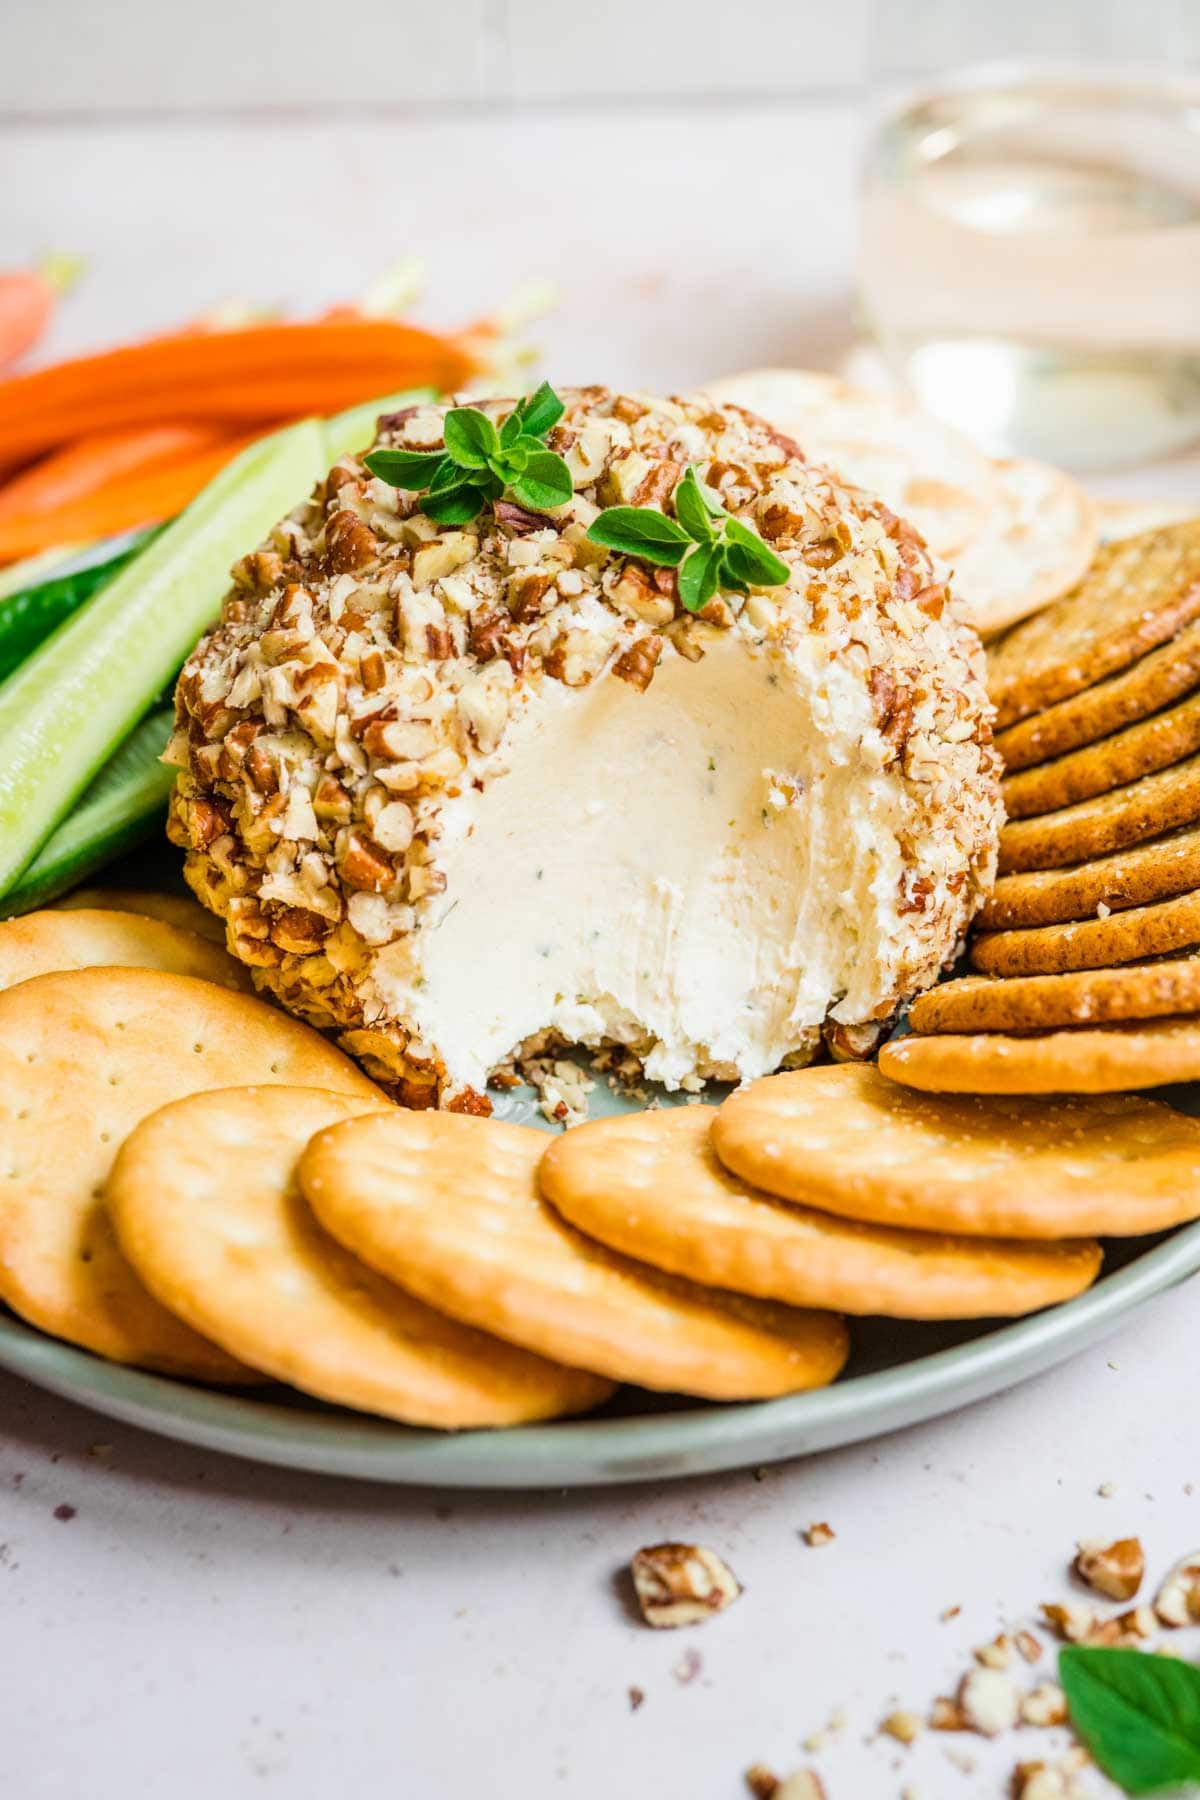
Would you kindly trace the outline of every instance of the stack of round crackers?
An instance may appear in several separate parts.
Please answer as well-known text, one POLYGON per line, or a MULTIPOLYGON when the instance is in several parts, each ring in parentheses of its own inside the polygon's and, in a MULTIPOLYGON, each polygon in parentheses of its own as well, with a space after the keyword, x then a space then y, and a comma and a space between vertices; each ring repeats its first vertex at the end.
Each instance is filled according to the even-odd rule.
POLYGON ((96 893, 87 907, 41 913, 0 925, 0 1298, 29 1323, 94 1354, 181 1378, 233 1386, 282 1381, 323 1401, 434 1429, 496 1428, 581 1413, 607 1401, 618 1384, 725 1402, 795 1394, 834 1381, 851 1351, 845 1314, 936 1320, 1015 1316, 1070 1299, 1091 1285, 1102 1263, 1098 1235, 1159 1229, 1199 1213, 1200 1124, 1146 1099, 986 1100, 914 1094, 861 1064, 818 1067, 753 1083, 720 1107, 677 1106, 597 1121, 557 1137, 497 1120, 397 1108, 319 1033, 241 990, 244 973, 180 908, 96 893))
POLYGON ((279 1380, 326 1401, 431 1428, 497 1427, 580 1412, 605 1401, 617 1382, 717 1400, 759 1399, 815 1388, 836 1378, 850 1350, 845 1311, 942 1318, 1024 1312, 1071 1296, 1095 1278, 1100 1254, 1094 1242, 995 1242, 866 1224, 771 1199, 723 1173, 710 1148, 711 1108, 651 1112, 549 1145, 543 1133, 499 1122, 398 1109, 320 1034, 244 992, 245 974, 186 907, 145 896, 91 893, 86 906, 38 913, 0 925, 0 1297, 27 1321, 96 1355, 188 1379, 242 1385, 279 1380))
POLYGON ((1019 1093, 1112 1091, 1200 1078, 1200 521, 1191 520, 1103 546, 1086 577, 1069 596, 1003 635, 989 656, 989 686, 996 708, 1008 822, 1001 833, 999 881, 979 917, 969 953, 976 974, 943 985, 918 999, 909 1015, 913 1034, 884 1047, 879 1064, 894 1079, 937 1092, 1019 1093))

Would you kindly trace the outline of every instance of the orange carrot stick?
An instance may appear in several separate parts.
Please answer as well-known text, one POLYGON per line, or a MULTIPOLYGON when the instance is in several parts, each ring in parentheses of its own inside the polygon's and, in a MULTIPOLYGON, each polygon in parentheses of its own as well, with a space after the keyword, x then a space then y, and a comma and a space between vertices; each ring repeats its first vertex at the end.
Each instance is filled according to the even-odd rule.
POLYGON ((63 363, 0 383, 0 463, 38 454, 74 436, 183 418, 193 420, 296 416, 308 410, 336 409, 409 384, 456 388, 474 371, 474 360, 459 343, 389 320, 359 319, 313 324, 274 324, 208 334, 174 335, 63 363))
POLYGON ((35 269, 0 274, 0 368, 6 367, 33 348, 50 324, 58 297, 74 283, 81 265, 73 258, 57 257, 47 259, 35 269))
POLYGON ((57 511, 26 514, 0 520, 0 564, 14 561, 61 542, 88 542, 142 525, 154 523, 177 514, 242 448, 262 434, 255 432, 232 438, 155 469, 129 474, 57 511))
POLYGON ((14 476, 0 490, 0 520, 64 509, 140 469, 158 468, 215 446, 228 439, 230 432, 215 425, 182 423, 103 433, 79 438, 14 476))

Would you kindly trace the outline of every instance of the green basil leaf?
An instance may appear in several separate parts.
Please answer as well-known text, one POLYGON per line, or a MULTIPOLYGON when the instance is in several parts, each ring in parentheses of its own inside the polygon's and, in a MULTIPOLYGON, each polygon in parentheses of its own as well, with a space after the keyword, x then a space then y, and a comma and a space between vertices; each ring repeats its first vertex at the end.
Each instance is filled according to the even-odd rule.
POLYGON ((681 602, 689 612, 699 612, 718 590, 723 551, 720 544, 709 547, 696 547, 686 558, 679 571, 678 586, 681 602))
POLYGON ((474 408, 454 408, 445 417, 444 434, 447 453, 460 468, 481 469, 487 467, 489 458, 499 453, 501 440, 495 426, 485 414, 474 408))
POLYGON ((1142 1795, 1200 1783, 1200 1667, 1176 1659, 1126 1649, 1068 1646, 1059 1653, 1059 1673, 1073 1726, 1101 1769, 1130 1795, 1142 1795))
POLYGON ((587 538, 592 542, 658 566, 678 566, 691 546, 691 540, 682 526, 656 509, 619 506, 603 511, 588 529, 587 538))
POLYGON ((747 569, 747 579, 755 585, 770 586, 784 585, 788 580, 790 573, 788 565, 772 551, 754 531, 736 518, 729 518, 726 523, 724 533, 727 542, 744 554, 738 559, 747 569))
POLYGON ((536 511, 543 511, 564 505, 572 498, 574 491, 572 477, 563 459, 551 451, 540 449, 529 454, 523 474, 512 485, 512 493, 518 503, 536 511))
POLYGON ((462 525, 475 518, 481 510, 486 496, 478 486, 470 483, 463 483, 458 486, 437 493, 429 492, 422 504, 422 510, 437 523, 448 525, 462 525))
POLYGON ((519 404, 505 420, 500 428, 499 437, 501 448, 506 449, 515 444, 522 434, 522 416, 521 407, 523 403, 519 404))
POLYGON ((534 393, 521 401, 516 411, 520 414, 522 432, 542 439, 559 422, 565 411, 565 406, 548 382, 544 381, 534 393))
POLYGON ((693 467, 689 468, 674 490, 673 500, 676 517, 694 541, 701 544, 713 542, 717 536, 711 509, 707 503, 693 467))
POLYGON ((364 460, 368 471, 390 485, 408 491, 420 491, 429 485, 446 459, 442 452, 412 452, 388 449, 371 452, 364 460))

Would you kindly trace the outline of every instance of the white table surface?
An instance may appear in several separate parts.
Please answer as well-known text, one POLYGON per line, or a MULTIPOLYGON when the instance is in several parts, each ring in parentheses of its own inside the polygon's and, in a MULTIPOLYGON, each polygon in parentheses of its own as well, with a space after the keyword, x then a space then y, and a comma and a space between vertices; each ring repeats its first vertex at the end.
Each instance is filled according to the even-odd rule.
MULTIPOLYGON (((0 1791, 33 1800, 346 1796, 735 1800, 750 1762, 820 1768, 831 1800, 999 1795, 1014 1761, 1042 1753, 1045 1733, 1000 1741, 928 1735, 911 1751, 873 1733, 892 1704, 924 1708, 968 1667, 970 1648, 1071 1590, 1065 1570, 1078 1536, 1141 1534, 1154 1573, 1200 1541, 1200 1443, 1195 1435, 1196 1287, 1170 1294, 1108 1344, 1011 1394, 937 1423, 807 1462, 675 1486, 521 1497, 405 1492, 261 1469, 154 1440, 0 1377, 0 1791), (618 1576, 637 1546, 667 1537, 705 1542, 727 1555, 747 1590, 734 1609, 697 1631, 654 1634, 632 1618, 618 1576), (801 1742, 842 1708, 848 1722, 814 1755, 801 1742), (810 1550, 798 1534, 818 1518, 835 1526, 835 1544, 810 1550), (688 1683, 675 1670, 693 1648, 702 1666, 688 1683), (977 1760, 968 1774, 947 1753, 977 1760)), ((806 108, 679 105, 414 123, 237 122, 13 123, 0 129, 0 264, 61 247, 89 257, 88 283, 65 309, 52 348, 64 351, 189 316, 230 295, 302 305, 340 297, 410 250, 429 258, 431 319, 476 315, 532 275, 558 282, 562 307, 537 332, 551 377, 674 386, 766 360, 831 365, 849 345, 856 109, 833 100, 806 108)), ((1114 492, 1200 492, 1195 458, 1105 484, 1114 492)))

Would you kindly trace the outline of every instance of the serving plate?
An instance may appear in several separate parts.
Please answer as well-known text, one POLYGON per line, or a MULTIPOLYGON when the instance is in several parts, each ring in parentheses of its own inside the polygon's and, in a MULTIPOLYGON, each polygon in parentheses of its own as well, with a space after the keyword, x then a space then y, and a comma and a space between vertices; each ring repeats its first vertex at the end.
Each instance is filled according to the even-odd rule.
MULTIPOLYGON (((407 1485, 534 1489, 682 1478, 786 1459, 856 1442, 931 1418, 993 1394, 1054 1366, 1112 1333, 1138 1308, 1200 1270, 1200 1222, 1157 1237, 1108 1242, 1105 1274, 1077 1299, 1020 1321, 923 1324, 877 1319, 852 1321, 853 1353, 844 1375, 830 1388, 769 1402, 713 1406, 627 1390, 589 1418, 513 1429, 450 1434, 414 1429, 329 1407, 283 1388, 265 1389, 258 1399, 205 1389, 108 1363, 46 1336, 0 1312, 0 1365, 55 1393, 130 1424, 209 1449, 294 1469, 407 1485)), ((503 1106, 504 1116, 538 1124, 534 1096, 518 1090, 503 1106)), ((593 1115, 631 1109, 600 1084, 591 1099, 593 1115)), ((1188 1112, 1200 1112, 1200 1085, 1169 1095, 1188 1112)))

